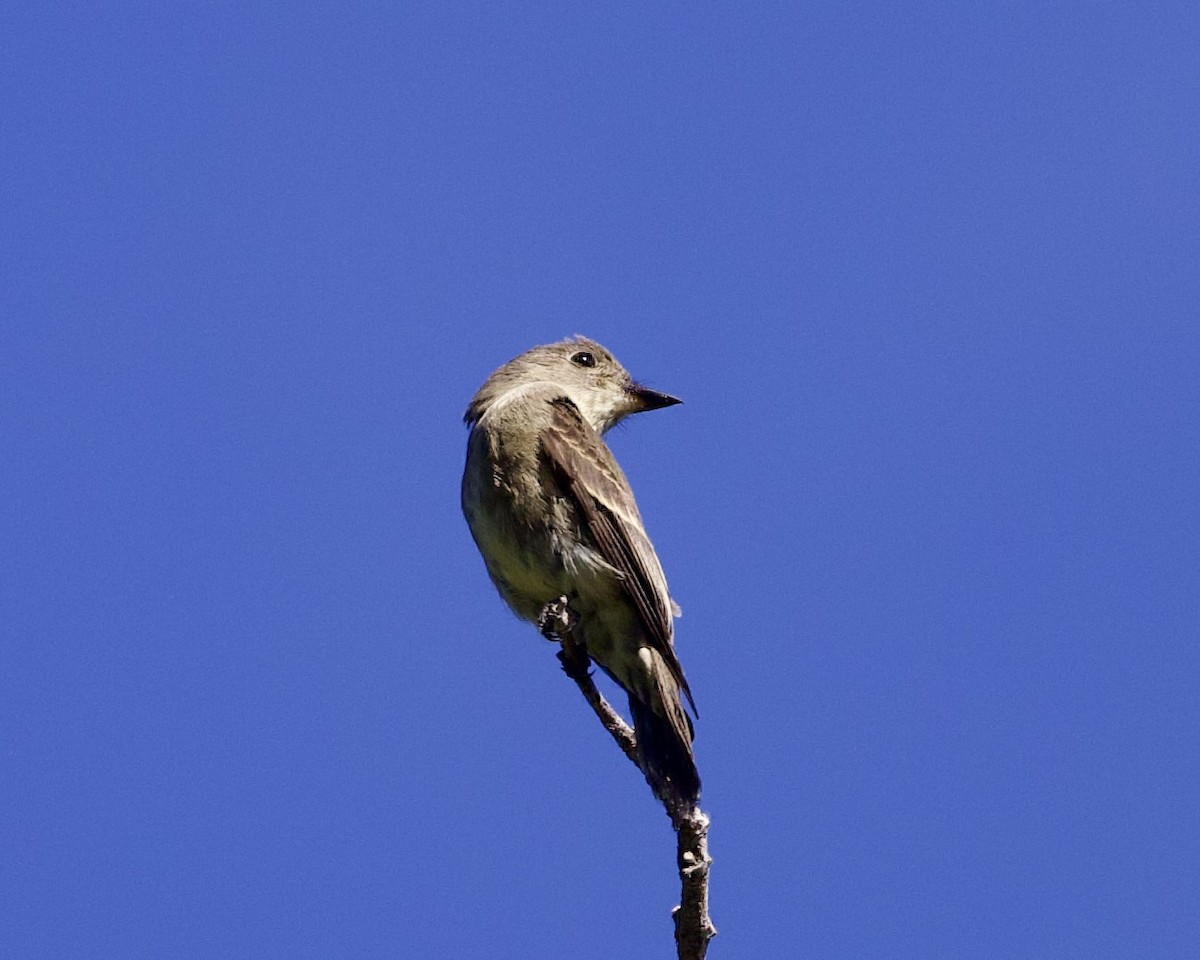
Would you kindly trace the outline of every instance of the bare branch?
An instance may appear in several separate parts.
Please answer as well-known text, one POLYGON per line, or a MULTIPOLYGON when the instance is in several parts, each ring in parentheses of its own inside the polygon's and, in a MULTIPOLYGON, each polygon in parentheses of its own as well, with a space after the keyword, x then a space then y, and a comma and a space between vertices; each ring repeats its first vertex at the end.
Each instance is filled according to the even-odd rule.
POLYGON ((678 866, 682 884, 681 905, 674 910, 675 932, 679 960, 705 960, 709 941, 718 933, 708 913, 708 878, 712 861, 707 848, 707 834, 711 819, 697 808, 678 825, 678 866))
POLYGON ((560 643, 562 648, 558 655, 564 671, 577 685, 586 700, 627 758, 640 768, 635 737, 632 729, 601 695, 591 677, 590 662, 586 649, 574 636, 575 616, 570 610, 565 597, 547 606, 539 620, 539 627, 546 639, 560 643))
MULTIPOLYGON (((708 878, 712 861, 707 848, 707 837, 710 820, 697 806, 681 809, 656 791, 677 833, 677 861, 681 882, 681 904, 673 910, 678 960, 704 960, 709 942, 717 933, 708 911, 708 878)), ((634 731, 602 696, 591 677, 590 662, 585 645, 573 635, 578 617, 570 609, 566 596, 547 606, 539 619, 539 628, 547 640, 560 643, 562 648, 558 655, 564 671, 576 684, 603 725, 626 756, 646 775, 639 758, 634 731)), ((654 787, 652 779, 646 776, 647 783, 654 787)))

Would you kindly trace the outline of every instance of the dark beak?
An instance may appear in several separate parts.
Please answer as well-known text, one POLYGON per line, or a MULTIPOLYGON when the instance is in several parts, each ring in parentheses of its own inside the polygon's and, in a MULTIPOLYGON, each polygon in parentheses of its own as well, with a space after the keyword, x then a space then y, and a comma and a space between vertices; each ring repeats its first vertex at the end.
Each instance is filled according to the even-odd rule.
POLYGON ((682 403, 679 398, 645 387, 635 383, 630 386, 627 390, 634 413, 658 409, 682 403))

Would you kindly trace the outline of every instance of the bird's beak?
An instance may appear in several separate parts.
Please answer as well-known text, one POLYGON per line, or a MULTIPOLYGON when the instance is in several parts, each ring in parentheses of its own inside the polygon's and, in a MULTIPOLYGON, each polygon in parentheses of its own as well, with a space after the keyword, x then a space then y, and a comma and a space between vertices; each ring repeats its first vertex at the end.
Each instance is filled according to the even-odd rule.
POLYGON ((679 398, 633 383, 626 390, 630 403, 630 412, 641 412, 658 409, 682 403, 679 398))

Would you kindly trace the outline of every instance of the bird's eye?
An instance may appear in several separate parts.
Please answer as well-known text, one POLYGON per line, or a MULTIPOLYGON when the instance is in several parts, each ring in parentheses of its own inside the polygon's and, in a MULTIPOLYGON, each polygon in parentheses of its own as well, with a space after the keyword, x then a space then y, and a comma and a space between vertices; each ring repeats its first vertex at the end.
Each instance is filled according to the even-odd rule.
POLYGON ((594 367, 596 364, 596 360, 593 354, 585 351, 575 353, 570 360, 577 365, 583 367, 594 367))

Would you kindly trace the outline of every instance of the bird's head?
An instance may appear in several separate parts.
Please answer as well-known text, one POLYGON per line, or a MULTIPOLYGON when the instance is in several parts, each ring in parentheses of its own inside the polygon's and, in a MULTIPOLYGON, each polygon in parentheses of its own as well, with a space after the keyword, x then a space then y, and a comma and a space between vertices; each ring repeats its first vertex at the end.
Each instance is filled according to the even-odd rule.
POLYGON ((553 383, 572 402, 593 428, 602 433, 630 414, 656 409, 680 403, 680 399, 638 384, 608 350, 598 343, 585 337, 575 336, 556 343, 535 347, 513 359, 492 374, 472 399, 464 418, 467 423, 474 424, 490 406, 510 391, 538 383, 553 383))

